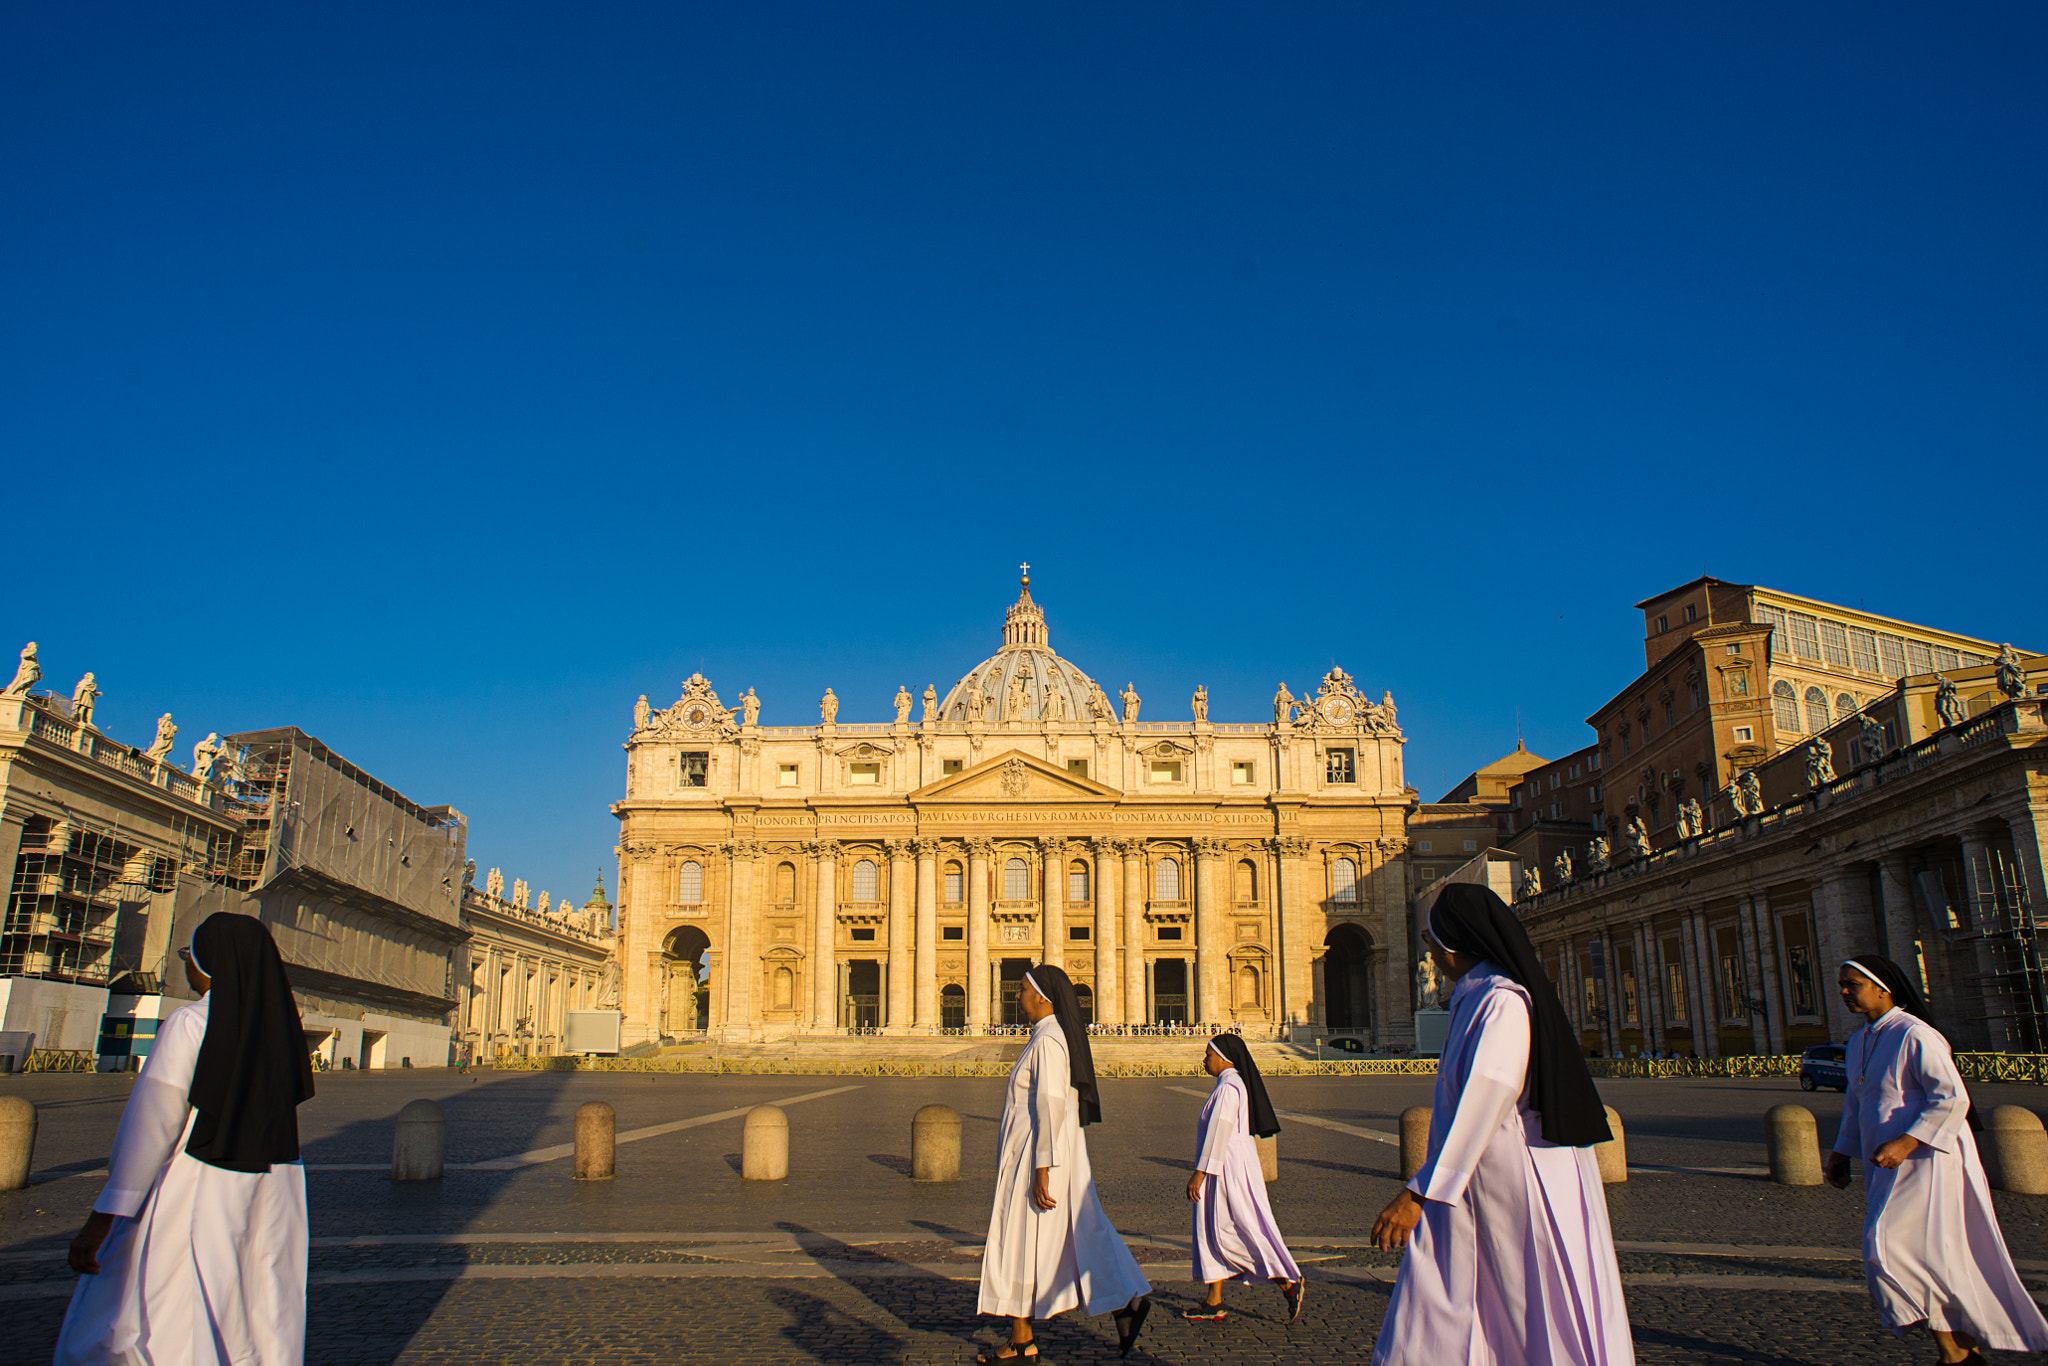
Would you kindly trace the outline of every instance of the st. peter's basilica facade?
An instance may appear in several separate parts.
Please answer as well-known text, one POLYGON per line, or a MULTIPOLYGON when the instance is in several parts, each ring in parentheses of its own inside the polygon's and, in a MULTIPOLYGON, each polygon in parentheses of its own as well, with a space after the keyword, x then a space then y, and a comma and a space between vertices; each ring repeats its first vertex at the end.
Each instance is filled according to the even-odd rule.
POLYGON ((976 1033, 1018 1020, 1016 994, 1024 970, 1039 960, 1063 965, 1099 1025, 1230 1024, 1255 1037, 1348 1028, 1383 1044, 1411 1039, 1404 822, 1410 804, 1392 698, 1372 703, 1339 668, 1299 700, 1281 686, 1268 723, 1211 723, 1199 688, 1186 721, 1139 721, 1141 701, 1129 687, 1115 697, 1054 651, 1027 579, 1005 622, 1002 648, 940 696, 898 690, 894 722, 841 724, 829 689, 815 727, 761 727, 752 690, 727 707, 701 675, 665 710, 637 706, 621 802, 619 962, 625 1043, 702 1033, 733 1040, 811 1035, 976 1033))

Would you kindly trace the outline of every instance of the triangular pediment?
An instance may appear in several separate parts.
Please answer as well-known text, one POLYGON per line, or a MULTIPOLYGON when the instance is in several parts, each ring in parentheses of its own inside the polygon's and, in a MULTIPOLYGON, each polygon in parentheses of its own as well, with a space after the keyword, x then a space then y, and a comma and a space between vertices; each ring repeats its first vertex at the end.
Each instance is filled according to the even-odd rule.
POLYGON ((954 801, 1016 802, 1021 801, 1092 801, 1121 799, 1121 792, 1013 748, 958 773, 946 777, 909 793, 909 802, 954 801))

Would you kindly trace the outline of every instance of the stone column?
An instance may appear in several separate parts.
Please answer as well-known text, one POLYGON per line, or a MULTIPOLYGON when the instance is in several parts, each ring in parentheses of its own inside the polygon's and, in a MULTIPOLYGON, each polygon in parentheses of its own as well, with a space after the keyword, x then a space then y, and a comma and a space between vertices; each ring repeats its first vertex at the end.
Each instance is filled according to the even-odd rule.
POLYGON ((917 861, 917 876, 915 922, 914 996, 916 1025, 932 1029, 939 1025, 937 953, 937 861, 942 847, 938 839, 927 836, 913 840, 917 861))
POLYGON ((1124 879, 1122 956, 1124 973, 1125 1019, 1127 1023, 1152 1023, 1148 1012, 1145 976, 1145 923, 1147 860, 1143 840, 1119 839, 1114 843, 1122 862, 1124 879))
POLYGON ((1199 994, 1197 1005, 1190 1009, 1190 1022, 1222 1025, 1231 1018, 1232 1010, 1226 984, 1228 943, 1223 898, 1218 886, 1224 881, 1220 864, 1225 844, 1220 840, 1204 836, 1191 842, 1195 866, 1196 990, 1199 994))
POLYGON ((915 877, 911 841, 902 839, 884 841, 889 860, 888 975, 884 1023, 892 1033, 906 1032, 912 1021, 913 966, 911 908, 915 877))
POLYGON ((1276 914, 1283 942, 1279 963, 1283 993, 1294 1022, 1311 1029, 1319 1027, 1325 1018, 1325 999, 1320 986, 1317 966, 1323 942, 1319 918, 1305 888, 1304 866, 1311 847, 1306 837, 1282 836, 1273 841, 1278 871, 1275 882, 1276 914))
POLYGON ((1060 836, 1045 836, 1038 840, 1041 856, 1041 914, 1042 962, 1052 966, 1064 966, 1065 921, 1064 857, 1067 841, 1060 836))
POLYGON ((1632 928, 1632 940, 1637 981, 1637 997, 1640 1025, 1645 1041, 1646 1051, 1653 1054, 1662 1051, 1664 1047, 1659 971, 1655 966, 1652 951, 1653 936, 1646 925, 1639 921, 1632 928))
MULTIPOLYGON (((647 946, 656 937, 653 924, 658 876, 651 865, 658 852, 655 845, 636 841, 621 848, 617 946, 622 976, 619 1005, 623 1013, 621 1040, 627 1046, 651 1040, 658 1028, 657 980, 648 966, 647 946)), ((497 974, 494 960, 489 992, 491 1035, 500 1033, 497 974)))
POLYGON ((1577 942, 1572 936, 1566 935, 1563 942, 1565 973, 1561 984, 1565 1014, 1575 1033, 1582 1033, 1586 1027, 1584 999, 1584 975, 1580 962, 1577 942))
POLYGON ((810 843, 816 897, 811 959, 812 1025, 815 1032, 837 1033, 836 891, 840 845, 836 841, 821 840, 810 843))
POLYGON ((1774 929, 1775 919, 1766 894, 1758 893, 1749 898, 1749 913, 1761 966, 1763 995, 1766 1002, 1768 1043, 1774 1056, 1786 1053, 1789 1010, 1781 966, 1781 957, 1774 929))
POLYGON ((727 937, 723 976, 723 1017, 711 1022, 722 1037, 751 1038, 754 1010, 752 986, 758 964, 756 943, 755 896, 756 861, 762 852, 759 842, 741 839, 729 845, 730 857, 727 885, 727 937))
MULTIPOLYGON (((1995 885, 1990 880, 1990 847, 1982 829, 1967 831, 1961 837, 1964 883, 1969 928, 1979 934, 1996 930, 1998 897, 1995 885)), ((1998 950, 1991 939, 1980 937, 1970 941, 1975 978, 1971 993, 1988 1007, 1992 1018, 1970 1024, 1978 1032, 1975 1045, 1987 1050, 2022 1048, 2026 1045, 2000 1037, 2007 1030, 1998 1023, 1999 1005, 1990 999, 2002 989, 1999 981, 2000 967, 1998 950)), ((1908 948, 1906 955, 1887 954, 1915 979, 1919 970, 1908 948)))
POLYGON ((1385 945, 1375 956, 1379 961, 1380 989, 1377 993, 1379 1040, 1413 1038, 1412 967, 1408 922, 1410 898, 1408 880, 1407 841, 1403 838, 1384 837, 1379 845, 1385 856, 1377 875, 1385 884, 1385 895, 1381 901, 1380 927, 1385 945))
POLYGON ((1761 949, 1754 926, 1753 897, 1744 896, 1737 899, 1737 928, 1745 969, 1745 1007, 1751 1027, 1754 1051, 1758 1054, 1774 1054, 1782 1051, 1773 1044, 1778 1013, 1773 1008, 1768 993, 1764 989, 1761 949), (1763 1018, 1759 1020, 1753 1006, 1757 998, 1762 998, 1765 1004, 1763 1018))
POLYGON ((1122 862, 1115 839, 1099 837, 1093 841, 1094 865, 1091 893, 1094 901, 1094 932, 1096 1019, 1103 1024, 1122 1024, 1126 1021, 1122 964, 1119 954, 1119 925, 1122 885, 1122 862))
POLYGON ((990 907, 989 880, 993 843, 988 837, 974 837, 967 841, 968 855, 967 994, 968 1026, 971 1033, 985 1031, 990 1019, 989 947, 988 942, 990 907))
POLYGON ((1620 1034, 1623 1024, 1619 985, 1619 964, 1610 927, 1603 924, 1598 930, 1596 936, 1601 946, 1603 974, 1600 984, 1600 997, 1607 1018, 1602 1022, 1603 1050, 1608 1058, 1620 1057, 1620 1034))
POLYGON ((1852 1015, 1842 1003, 1833 985, 1839 964, 1849 957, 1870 947, 1851 931, 1847 914, 1848 891, 1841 869, 1827 869, 1822 872, 1812 886, 1813 909, 1819 953, 1816 987, 1823 999, 1822 1016, 1828 1023, 1831 1037, 1845 1039, 1864 1022, 1861 1017, 1852 1015))
POLYGON ((1719 1042, 1719 972, 1712 945, 1712 939, 1704 916, 1695 915, 1690 918, 1692 949, 1698 970, 1695 974, 1696 996, 1702 1006, 1699 1032, 1701 1057, 1719 1057, 1725 1054, 1719 1042))

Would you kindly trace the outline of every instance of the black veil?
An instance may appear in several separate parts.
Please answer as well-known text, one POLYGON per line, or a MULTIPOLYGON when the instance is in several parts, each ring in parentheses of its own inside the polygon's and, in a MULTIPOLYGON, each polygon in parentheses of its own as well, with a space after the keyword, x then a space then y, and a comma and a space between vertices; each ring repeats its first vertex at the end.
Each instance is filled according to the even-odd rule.
POLYGON ((1098 1087, 1086 1027, 1082 1020, 1077 995, 1071 981, 1060 967, 1042 964, 1031 968, 1026 975, 1036 990, 1052 1004, 1066 1040, 1070 1061, 1070 1082, 1079 1095, 1079 1121, 1082 1126, 1102 1121, 1098 1087))
POLYGON ((1484 960, 1528 991, 1533 1008, 1529 1085, 1530 1105, 1541 1114, 1543 1138, 1554 1144, 1583 1147, 1610 1140, 1612 1133, 1574 1031, 1534 947, 1518 919, 1497 894, 1478 884, 1452 883, 1441 892, 1429 912, 1428 934, 1443 948, 1484 960))
POLYGON ((1245 1087, 1250 1104, 1249 1123, 1250 1132, 1256 1137, 1272 1136, 1279 1132, 1280 1125, 1257 1066, 1244 1039, 1236 1033, 1221 1032, 1211 1040, 1209 1046, 1237 1071, 1241 1082, 1245 1087))
POLYGON ((256 1173, 300 1157, 295 1108, 314 1094, 310 1063, 299 1015, 282 959, 266 927, 252 916, 218 912, 201 923, 191 940, 191 953, 200 970, 210 978, 208 1022, 187 1096, 197 1112, 185 1151, 198 1160, 228 1170, 256 1173))

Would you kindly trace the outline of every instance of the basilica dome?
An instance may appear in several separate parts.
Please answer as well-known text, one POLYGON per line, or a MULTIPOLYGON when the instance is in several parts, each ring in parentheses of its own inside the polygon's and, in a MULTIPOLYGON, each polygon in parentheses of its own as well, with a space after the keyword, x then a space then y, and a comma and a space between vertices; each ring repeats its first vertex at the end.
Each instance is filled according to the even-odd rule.
MULTIPOLYGON (((1028 575, 1023 579, 1019 599, 1007 610, 1002 649, 970 670, 947 692, 938 714, 946 722, 986 721, 992 723, 1016 720, 1085 723, 1095 719, 1090 702, 1102 693, 1093 679, 1050 649, 1043 611, 1030 597, 1028 575)), ((1104 696, 1097 705, 1107 717, 1109 702, 1104 696)))

